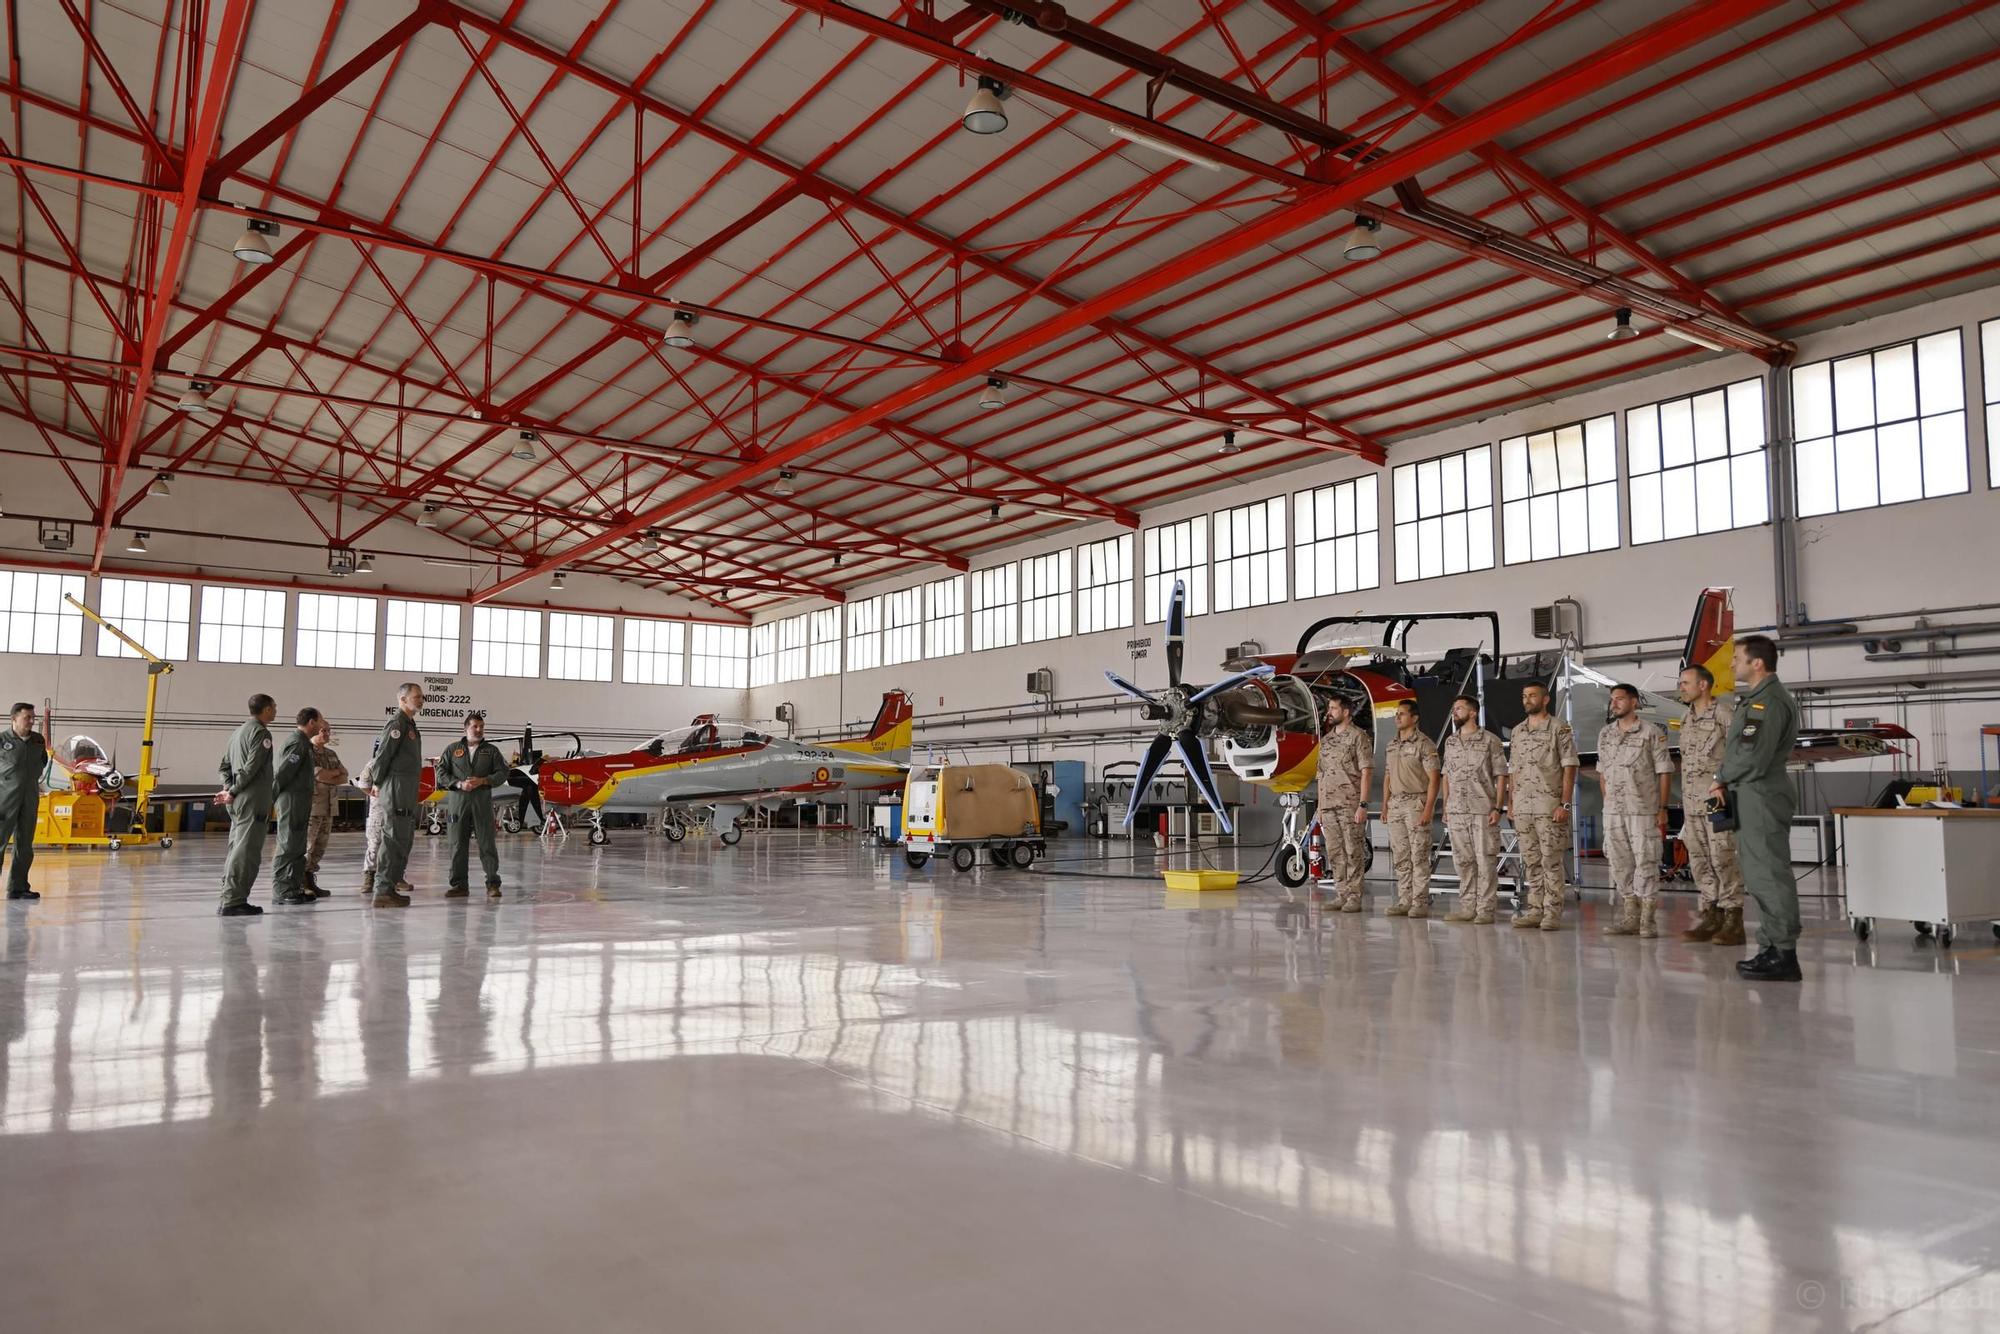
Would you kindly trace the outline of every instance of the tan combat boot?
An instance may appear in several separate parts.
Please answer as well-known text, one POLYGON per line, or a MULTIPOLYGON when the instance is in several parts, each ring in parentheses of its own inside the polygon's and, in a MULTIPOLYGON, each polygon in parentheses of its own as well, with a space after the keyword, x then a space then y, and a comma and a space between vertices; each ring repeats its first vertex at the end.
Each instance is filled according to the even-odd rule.
POLYGON ((1406 901, 1398 900, 1385 910, 1384 915, 1390 917, 1406 916, 1410 914, 1410 906, 1406 901))
POLYGON ((1651 939, 1659 937, 1656 915, 1659 900, 1655 897, 1643 900, 1640 907, 1638 936, 1643 939, 1651 939))
POLYGON ((1544 932, 1550 932, 1562 930, 1562 909, 1559 903, 1555 906, 1547 908, 1542 911, 1539 929, 1544 932))
POLYGON ((1720 927, 1711 938, 1711 944, 1727 946, 1740 946, 1746 943, 1743 922, 1743 909, 1739 906, 1724 910, 1720 927))
POLYGON ((1722 925, 1722 915, 1720 909, 1713 904, 1703 906, 1697 919, 1682 935, 1682 939, 1693 942, 1709 942, 1722 925))
POLYGON ((359 893, 364 897, 373 897, 374 891, 374 873, 372 869, 364 872, 359 893))
POLYGON ((390 890, 385 892, 375 894, 371 901, 373 907, 405 907, 410 906, 411 900, 408 896, 390 890))
POLYGON ((1605 935, 1635 935, 1638 931, 1638 900, 1629 894, 1620 897, 1613 921, 1603 929, 1605 935))
POLYGON ((1430 903, 1428 895, 1424 895, 1413 899, 1405 915, 1412 919, 1424 919, 1430 917, 1430 903))
POLYGON ((1531 906, 1517 913, 1511 920, 1511 924, 1514 928, 1521 929, 1539 928, 1544 915, 1540 908, 1531 906))
POLYGON ((1346 898, 1343 902, 1340 909, 1343 913, 1360 913, 1364 911, 1364 904, 1363 897, 1359 892, 1346 898))
POLYGON ((1489 910, 1483 910, 1476 913, 1471 920, 1476 925, 1492 925, 1495 921, 1495 914, 1489 910))
POLYGON ((1476 914, 1468 904, 1461 897, 1452 911, 1444 915, 1443 920, 1447 922, 1461 923, 1471 923, 1475 918, 1476 914))

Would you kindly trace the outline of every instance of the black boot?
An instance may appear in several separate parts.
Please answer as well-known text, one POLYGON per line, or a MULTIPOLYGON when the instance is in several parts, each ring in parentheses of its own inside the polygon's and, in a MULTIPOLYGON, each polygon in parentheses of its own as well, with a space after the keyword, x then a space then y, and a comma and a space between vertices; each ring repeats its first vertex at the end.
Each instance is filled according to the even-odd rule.
POLYGON ((226 917, 251 916, 261 915, 263 911, 261 907, 248 903, 229 904, 218 908, 216 915, 226 917))
POLYGON ((7 894, 8 900, 21 901, 37 901, 42 897, 39 893, 26 887, 18 889, 10 889, 7 894))
POLYGON ((1747 980, 1803 981, 1795 950, 1781 950, 1776 947, 1768 946, 1751 959, 1740 961, 1735 965, 1739 975, 1747 980))

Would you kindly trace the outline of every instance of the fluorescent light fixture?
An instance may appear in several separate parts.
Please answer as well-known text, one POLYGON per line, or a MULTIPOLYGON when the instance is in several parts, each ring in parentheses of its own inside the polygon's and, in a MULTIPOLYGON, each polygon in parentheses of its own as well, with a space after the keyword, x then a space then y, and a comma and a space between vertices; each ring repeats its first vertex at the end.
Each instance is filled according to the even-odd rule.
POLYGON ((1380 220, 1370 217, 1357 215, 1343 246, 1343 257, 1350 261, 1361 261, 1374 258, 1382 252, 1379 240, 1380 220))
POLYGON ((214 419, 220 415, 207 396, 211 386, 204 381, 191 381, 176 405, 177 410, 185 414, 206 419, 214 419))
POLYGON ((693 312, 684 310, 676 310, 673 315, 669 330, 663 337, 663 341, 666 346, 684 349, 696 345, 693 331, 699 317, 693 312))
POLYGON ((985 383, 985 387, 979 400, 979 406, 985 410, 995 410, 1004 406, 1006 401, 1004 393, 1007 381, 996 377, 989 377, 985 383))
POLYGON ((1001 101, 1009 92, 1001 81, 990 76, 982 75, 977 78, 976 87, 962 116, 962 123, 965 129, 975 134, 986 135, 998 134, 1006 130, 1009 121, 1001 101))
POLYGON ((1632 320, 1633 313, 1630 308, 1621 307, 1616 310, 1614 327, 1607 335, 1607 341, 1626 341, 1638 337, 1638 331, 1633 327, 1632 320))
POLYGON ((1728 350, 1724 345, 1690 327, 1668 323, 1663 326, 1663 332, 1682 341, 1716 352, 1724 352, 1728 350))
POLYGON ((278 224, 271 220, 253 217, 248 219, 245 230, 233 247, 233 254, 239 261, 255 265, 266 265, 274 262, 275 256, 269 240, 279 234, 278 224))
POLYGON ((1161 139, 1118 123, 1106 123, 1109 133, 1128 142, 1177 159, 1195 166, 1212 171, 1220 169, 1222 164, 1217 160, 1168 140, 1161 139))
POLYGON ((138 554, 147 554, 148 544, 149 533, 142 531, 134 531, 128 542, 126 549, 129 553, 138 554))

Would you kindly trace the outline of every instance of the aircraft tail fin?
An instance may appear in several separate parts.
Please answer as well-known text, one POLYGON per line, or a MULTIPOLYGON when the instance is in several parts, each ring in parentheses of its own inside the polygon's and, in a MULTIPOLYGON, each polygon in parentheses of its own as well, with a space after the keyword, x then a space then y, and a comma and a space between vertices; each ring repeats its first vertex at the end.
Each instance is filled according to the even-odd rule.
POLYGON ((1734 686, 1732 661, 1735 642, 1732 588, 1704 588, 1698 599, 1683 653, 1683 667, 1699 666, 1707 668, 1714 678, 1714 690, 1719 694, 1732 691, 1734 686))
POLYGON ((885 692, 878 712, 868 731, 861 736, 841 739, 826 743, 832 748, 849 751, 861 755, 884 757, 902 763, 908 763, 912 744, 914 711, 912 699, 907 692, 899 689, 885 692))

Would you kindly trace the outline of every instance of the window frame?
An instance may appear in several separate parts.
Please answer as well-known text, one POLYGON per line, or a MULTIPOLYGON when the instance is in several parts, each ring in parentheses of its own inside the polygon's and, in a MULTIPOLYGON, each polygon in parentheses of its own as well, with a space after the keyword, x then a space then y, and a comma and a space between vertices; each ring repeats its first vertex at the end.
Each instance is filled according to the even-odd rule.
POLYGON ((1499 488, 1495 497, 1499 527, 1498 556, 1501 567, 1523 566, 1615 551, 1624 544, 1624 522, 1620 491, 1619 432, 1621 413, 1613 411, 1543 429, 1502 437, 1493 445, 1499 466, 1499 488), (1579 550, 1563 550, 1562 495, 1580 493, 1586 544, 1579 550), (1534 555, 1533 548, 1539 529, 1533 514, 1534 503, 1545 496, 1554 499, 1553 523, 1558 548, 1552 555, 1534 555), (1577 431, 1586 479, 1578 485, 1562 484, 1560 454, 1563 432, 1577 431), (1535 440, 1546 436, 1558 470, 1557 487, 1539 491, 1535 485, 1535 440), (1610 477, 1591 481, 1593 447, 1591 426, 1602 421, 1610 437, 1603 447, 1610 470, 1610 477), (1518 443, 1528 490, 1518 498, 1508 495, 1508 446, 1518 443), (1611 506, 1609 544, 1598 545, 1597 517, 1591 509, 1593 491, 1609 495, 1611 506), (1510 507, 1520 506, 1519 521, 1528 553, 1516 558, 1508 554, 1516 520, 1509 518, 1510 507))
POLYGON ((1019 587, 1019 561, 1015 560, 973 571, 969 580, 971 629, 969 640, 971 651, 980 652, 1017 646, 1020 642, 1019 587), (984 602, 992 594, 992 584, 1004 583, 1004 600, 984 602), (1004 626, 1004 639, 990 639, 990 630, 1004 626), (1005 573, 1004 581, 990 578, 1005 573))
POLYGON ((435 600, 388 597, 383 599, 382 662, 385 671, 421 674, 456 675, 464 659, 465 619, 460 604, 435 600), (410 610, 450 612, 451 636, 420 631, 413 633, 406 628, 400 631, 391 628, 399 608, 407 619, 410 610), (423 646, 447 644, 450 649, 450 657, 434 667, 426 658, 423 646), (399 639, 405 642, 403 647, 418 646, 418 661, 394 660, 392 645, 399 639))
MULTIPOLYGON (((187 662, 196 644, 194 594, 198 584, 183 581, 106 575, 100 578, 98 592, 98 612, 127 636, 141 643, 157 657, 170 661, 187 662), (113 584, 121 586, 120 599, 122 604, 125 586, 164 589, 171 604, 177 592, 185 602, 185 611, 177 621, 170 610, 162 619, 145 614, 136 617, 121 605, 115 609, 108 606, 110 589, 113 584), (146 626, 160 624, 167 636, 164 645, 146 642, 149 631, 146 626), (177 646, 174 637, 177 630, 179 637, 177 646)), ((98 625, 95 657, 143 660, 143 656, 128 646, 102 625, 98 625)))
POLYGON ((1074 630, 1074 596, 1073 551, 1067 544, 1057 550, 1019 560, 1017 595, 1019 610, 1019 644, 1043 643, 1073 636, 1074 630), (1034 580, 1039 581, 1045 573, 1059 586, 1045 592, 1031 592, 1031 567, 1035 571, 1034 580), (1030 634, 1031 612, 1035 613, 1042 629, 1050 619, 1059 627, 1046 633, 1030 634))
POLYGON ((612 683, 617 659, 615 617, 610 614, 551 610, 546 617, 546 658, 544 675, 546 679, 588 683, 612 683), (558 643, 558 624, 568 628, 593 632, 601 627, 604 640, 602 648, 593 643, 558 643), (602 654, 602 675, 583 674, 581 667, 598 654, 602 654), (565 668, 575 663, 580 667, 575 674, 557 667, 560 660, 565 668))
POLYGON ((807 612, 777 620, 777 654, 776 675, 778 684, 789 684, 805 679, 807 670, 809 625, 807 612))
POLYGON ((1292 598, 1299 600, 1344 596, 1380 588, 1383 558, 1381 523, 1382 490, 1378 473, 1365 473, 1292 493, 1292 598), (1359 554, 1368 539, 1373 539, 1373 580, 1350 588, 1339 587, 1338 570, 1339 542, 1350 539, 1354 544, 1358 568, 1359 554), (1318 496, 1331 491, 1336 512, 1335 531, 1330 536, 1303 538, 1303 517, 1310 505, 1317 526, 1318 496), (1318 555, 1323 548, 1332 551, 1335 588, 1308 592, 1304 573, 1310 559, 1317 575, 1318 555), (1356 527, 1350 535, 1337 532, 1341 488, 1352 488, 1356 527), (1365 506, 1363 499, 1364 484, 1368 494, 1365 506), (1366 527, 1361 517, 1366 512, 1366 527))
POLYGON ((360 671, 377 671, 380 660, 380 599, 371 595, 325 593, 317 591, 300 591, 293 609, 293 662, 295 666, 317 670, 360 671), (340 642, 339 636, 365 636, 367 647, 366 662, 344 664, 336 661, 307 661, 305 647, 307 634, 336 637, 331 641, 337 648, 340 642), (365 630, 342 629, 336 624, 331 628, 307 627, 308 598, 315 609, 315 621, 321 604, 344 605, 348 603, 367 604, 369 608, 365 630))
POLYGON ((703 621, 689 622, 687 678, 690 687, 705 689, 748 689, 749 626, 703 621), (734 679, 716 681, 714 664, 730 664, 734 669, 726 674, 734 679), (717 640, 733 640, 734 651, 716 652, 712 650, 717 640))
POLYGON ((1125 532, 1075 546, 1075 628, 1078 636, 1133 628, 1137 587, 1133 533, 1125 532), (1101 614, 1123 619, 1098 619, 1101 614), (1095 578, 1101 572, 1107 577, 1095 578))
POLYGON ((1208 614, 1210 576, 1209 561, 1209 519, 1206 513, 1147 527, 1142 532, 1139 580, 1140 588, 1139 625, 1164 624, 1171 601, 1174 579, 1184 577, 1187 588, 1185 614, 1189 617, 1208 614), (1159 551, 1168 532, 1182 529, 1190 552, 1189 561, 1168 563, 1159 551))
POLYGON ((1464 447, 1395 466, 1391 472, 1391 524, 1390 549, 1397 585, 1483 572, 1498 568, 1500 552, 1498 529, 1498 497, 1493 475, 1496 452, 1490 443, 1464 447), (1450 551, 1443 537, 1445 519, 1463 514, 1468 562, 1463 570, 1442 569, 1434 574, 1421 573, 1422 524, 1438 521, 1442 551, 1450 551), (1440 509, 1432 516, 1422 512, 1422 468, 1433 463, 1440 466, 1439 490, 1443 491, 1443 463, 1454 458, 1460 459, 1462 504, 1456 509, 1440 509), (1482 509, 1485 513, 1486 562, 1478 565, 1470 562, 1474 518, 1482 509), (1469 479, 1473 476, 1472 459, 1476 454, 1482 458, 1480 473, 1485 479, 1485 503, 1473 504, 1469 479), (1418 513, 1407 519, 1402 516, 1403 488, 1400 478, 1410 476, 1409 492, 1418 513), (1412 530, 1413 562, 1403 561, 1402 535, 1405 528, 1412 530))
POLYGON ((748 673, 749 687, 755 689, 777 684, 778 633, 776 620, 771 620, 749 626, 748 673))
POLYGON ((851 601, 845 605, 846 621, 845 649, 847 669, 850 673, 882 667, 882 603, 878 594, 865 598, 851 601))
POLYGON ((923 649, 925 659, 956 657, 966 652, 966 580, 964 575, 953 574, 924 584, 924 614, 923 649))
POLYGON ((924 617, 923 584, 917 584, 882 594, 882 658, 884 666, 898 666, 922 660, 924 617))
POLYGON ((0 570, 6 579, 6 596, 0 599, 0 653, 80 657, 84 654, 85 628, 89 623, 83 613, 62 600, 67 593, 81 603, 87 603, 87 581, 84 575, 58 571, 8 568, 0 570), (34 580, 34 603, 24 609, 15 607, 15 581, 23 578, 34 580), (48 622, 57 647, 47 649, 34 647, 42 621, 48 622), (10 646, 15 638, 15 622, 18 617, 26 621, 25 635, 31 647, 17 649, 10 646), (38 604, 45 590, 53 593, 53 605, 47 610, 41 610, 38 604), (75 635, 75 647, 68 649, 61 647, 66 630, 75 635))
POLYGON ((1755 374, 1689 393, 1629 407, 1622 411, 1626 545, 1636 549, 1765 526, 1772 522, 1771 460, 1768 397, 1763 377, 1755 374), (1700 467, 1718 462, 1731 463, 1729 493, 1731 524, 1718 528, 1701 528, 1700 467), (1754 458, 1762 478, 1763 518, 1736 523, 1737 487, 1733 461, 1754 458), (1725 453, 1704 459, 1699 453, 1700 422, 1695 403, 1712 394, 1722 394, 1725 453), (1740 452, 1734 446, 1737 419, 1730 393, 1744 384, 1756 387, 1760 445, 1740 452), (1693 531, 1667 536, 1667 477, 1684 472, 1690 477, 1689 492, 1696 525, 1693 531), (1663 410, 1676 403, 1687 403, 1690 426, 1690 459, 1684 463, 1667 464, 1663 410), (1660 537, 1642 539, 1639 535, 1639 500, 1634 489, 1644 478, 1660 478, 1660 537), (1652 449, 1659 459, 1658 468, 1639 472, 1633 461, 1634 441, 1643 438, 1632 424, 1634 413, 1654 413, 1652 449))
POLYGON ((621 681, 626 684, 679 687, 688 682, 688 622, 667 618, 624 616, 619 651, 621 681), (664 665, 663 679, 656 679, 644 670, 649 661, 664 665), (671 647, 660 648, 661 639, 672 641, 671 647), (638 674, 634 673, 635 664, 642 669, 638 674))
POLYGON ((506 679, 544 679, 542 650, 545 633, 544 617, 538 609, 503 607, 481 604, 474 606, 469 644, 468 670, 470 675, 506 679), (523 672, 499 670, 481 670, 480 651, 482 644, 491 649, 525 650, 531 654, 530 670, 523 672), (533 641, 513 637, 501 638, 481 633, 482 612, 490 624, 497 619, 506 625, 534 625, 533 641))
POLYGON ((1988 472, 1988 490, 2000 489, 2000 316, 1978 322, 1980 352, 1981 379, 1988 472))
POLYGON ((1792 367, 1789 372, 1791 499, 1795 517, 1808 520, 1972 494, 1971 398, 1967 391, 1964 327, 1954 325, 1792 367), (1960 415, 1964 484, 1963 488, 1882 501, 1881 430, 1908 422, 1916 427, 1915 449, 1921 478, 1925 473, 1922 423, 1960 415), (1950 335, 1956 343, 1958 408, 1926 413, 1924 403, 1921 345, 1930 339, 1950 335), (1841 474, 1839 438, 1864 431, 1872 434, 1874 502, 1845 508, 1839 503, 1841 474), (1907 346, 1911 351, 1911 386, 1914 415, 1882 421, 1879 411, 1883 381, 1874 362, 1883 353, 1907 346), (1870 360, 1869 388, 1872 424, 1841 429, 1838 365, 1865 357, 1870 360), (1801 425, 1799 375, 1825 366, 1827 385, 1828 434, 1805 436, 1801 425), (1806 493, 1801 471, 1808 447, 1827 442, 1829 477, 1834 503, 1831 509, 1804 510, 1803 498, 1806 493))
MULTIPOLYGON (((1210 606, 1217 614, 1283 604, 1290 600, 1289 580, 1290 552, 1289 495, 1280 493, 1210 512, 1210 606), (1264 546, 1240 553, 1234 553, 1234 535, 1225 540, 1223 533, 1235 527, 1234 515, 1252 516, 1251 511, 1261 511, 1265 526, 1264 546), (1249 600, 1238 602, 1235 597, 1233 573, 1238 564, 1254 572, 1261 562, 1270 596, 1259 599, 1252 591, 1249 600), (1232 553, 1224 555, 1226 546, 1232 553)), ((1254 589, 1254 576, 1247 582, 1254 589)))
POLYGON ((815 679, 839 675, 841 671, 844 628, 841 606, 835 605, 808 613, 807 678, 815 679))

